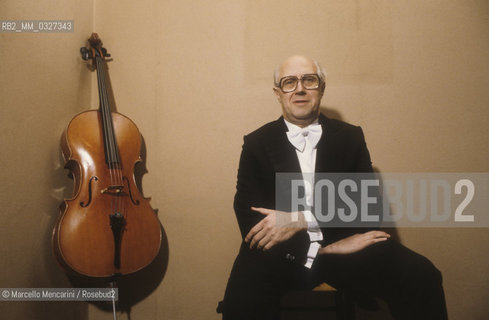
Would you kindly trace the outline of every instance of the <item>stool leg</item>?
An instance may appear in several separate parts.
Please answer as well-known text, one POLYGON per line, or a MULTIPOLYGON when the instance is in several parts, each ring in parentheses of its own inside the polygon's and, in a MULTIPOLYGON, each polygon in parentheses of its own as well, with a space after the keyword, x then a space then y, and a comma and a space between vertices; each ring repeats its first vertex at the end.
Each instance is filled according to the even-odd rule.
POLYGON ((336 312, 338 320, 355 320, 355 305, 352 294, 349 289, 339 289, 336 294, 336 312))

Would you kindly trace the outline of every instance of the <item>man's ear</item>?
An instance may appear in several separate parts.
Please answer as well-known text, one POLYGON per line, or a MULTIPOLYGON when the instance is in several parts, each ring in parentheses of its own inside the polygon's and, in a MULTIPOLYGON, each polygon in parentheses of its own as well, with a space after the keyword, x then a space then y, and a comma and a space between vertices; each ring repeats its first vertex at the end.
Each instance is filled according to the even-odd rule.
POLYGON ((322 99, 323 94, 324 96, 325 88, 325 82, 323 81, 321 82, 320 91, 320 96, 322 99))
POLYGON ((273 90, 279 102, 280 102, 280 97, 281 99, 280 93, 280 89, 276 88, 278 87, 273 87, 273 90))

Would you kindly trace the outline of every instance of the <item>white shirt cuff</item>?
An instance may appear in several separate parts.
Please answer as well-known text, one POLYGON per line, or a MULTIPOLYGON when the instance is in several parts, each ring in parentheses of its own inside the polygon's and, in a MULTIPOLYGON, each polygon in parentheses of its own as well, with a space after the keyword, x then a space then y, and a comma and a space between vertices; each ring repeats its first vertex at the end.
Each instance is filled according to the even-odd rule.
POLYGON ((306 268, 310 269, 316 257, 321 246, 318 242, 312 242, 310 245, 307 255, 307 259, 305 265, 306 268))
POLYGON ((310 239, 311 242, 319 241, 323 240, 323 236, 320 228, 316 219, 310 210, 305 210, 307 211, 303 211, 304 216, 308 226, 307 234, 308 232, 310 239))

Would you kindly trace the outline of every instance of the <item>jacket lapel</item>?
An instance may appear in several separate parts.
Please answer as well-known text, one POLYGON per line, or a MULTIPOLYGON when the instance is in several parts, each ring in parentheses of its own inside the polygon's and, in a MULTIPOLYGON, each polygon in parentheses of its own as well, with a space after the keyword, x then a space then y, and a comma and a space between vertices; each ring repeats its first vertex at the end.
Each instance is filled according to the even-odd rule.
POLYGON ((337 164, 333 162, 336 157, 332 157, 331 154, 338 151, 336 147, 338 143, 336 135, 338 129, 335 123, 322 114, 320 114, 319 118, 319 122, 322 127, 322 135, 320 140, 317 145, 316 164, 315 172, 334 172, 337 164))
POLYGON ((301 172, 300 165, 296 154, 295 149, 289 141, 286 134, 287 128, 282 116, 279 119, 275 121, 272 130, 272 134, 269 135, 270 138, 267 144, 267 154, 276 172, 301 172))

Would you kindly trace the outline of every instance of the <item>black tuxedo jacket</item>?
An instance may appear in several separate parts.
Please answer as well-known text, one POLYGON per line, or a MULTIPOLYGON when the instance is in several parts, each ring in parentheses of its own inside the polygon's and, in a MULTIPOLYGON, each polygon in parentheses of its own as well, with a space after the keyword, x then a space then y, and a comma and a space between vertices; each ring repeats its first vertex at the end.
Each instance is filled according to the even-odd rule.
MULTIPOLYGON (((383 245, 373 246, 357 255, 329 256, 318 257, 310 271, 303 266, 310 242, 308 234, 302 231, 291 239, 278 245, 265 252, 255 249, 249 249, 247 244, 243 243, 234 264, 227 286, 223 306, 223 319, 276 319, 279 313, 280 299, 287 291, 311 288, 328 278, 333 286, 333 278, 337 277, 338 285, 355 286, 371 289, 376 295, 388 297, 393 311, 399 318, 420 319, 446 319, 446 310, 441 283, 441 274, 428 260, 393 241, 385 241, 383 245), (420 299, 411 299, 420 295, 426 298, 420 299)), ((296 152, 286 136, 287 127, 282 118, 267 124, 245 137, 239 166, 237 188, 234 205, 237 218, 243 238, 254 225, 264 217, 260 213, 250 210, 251 206, 275 209, 275 174, 281 172, 301 172, 296 152)), ((317 147, 315 172, 338 173, 372 173, 372 168, 370 158, 361 128, 320 115, 319 119, 323 132, 317 147)), ((333 242, 358 231, 350 228, 321 228, 326 242, 333 242)))
MULTIPOLYGON (((234 203, 234 207, 241 234, 243 239, 253 226, 263 219, 264 215, 250 209, 251 206, 276 209, 275 202, 276 193, 275 186, 275 174, 280 172, 293 173, 301 173, 300 166, 295 149, 289 141, 286 134, 288 130, 282 116, 278 120, 268 123, 245 137, 238 171, 237 190, 234 203)), ((322 127, 322 136, 317 145, 316 164, 316 172, 349 173, 372 172, 371 161, 361 128, 338 120, 330 119, 320 114, 319 123, 322 127)), ((290 262, 304 264, 310 241, 307 233, 303 232, 286 242, 276 246, 267 252, 254 252, 253 257, 261 256, 261 259, 284 260, 290 262)), ((325 243, 333 242, 354 232, 344 228, 329 229, 323 229, 325 243)), ((247 245, 243 243, 240 254, 245 256, 247 251, 258 251, 248 249, 247 245)))

